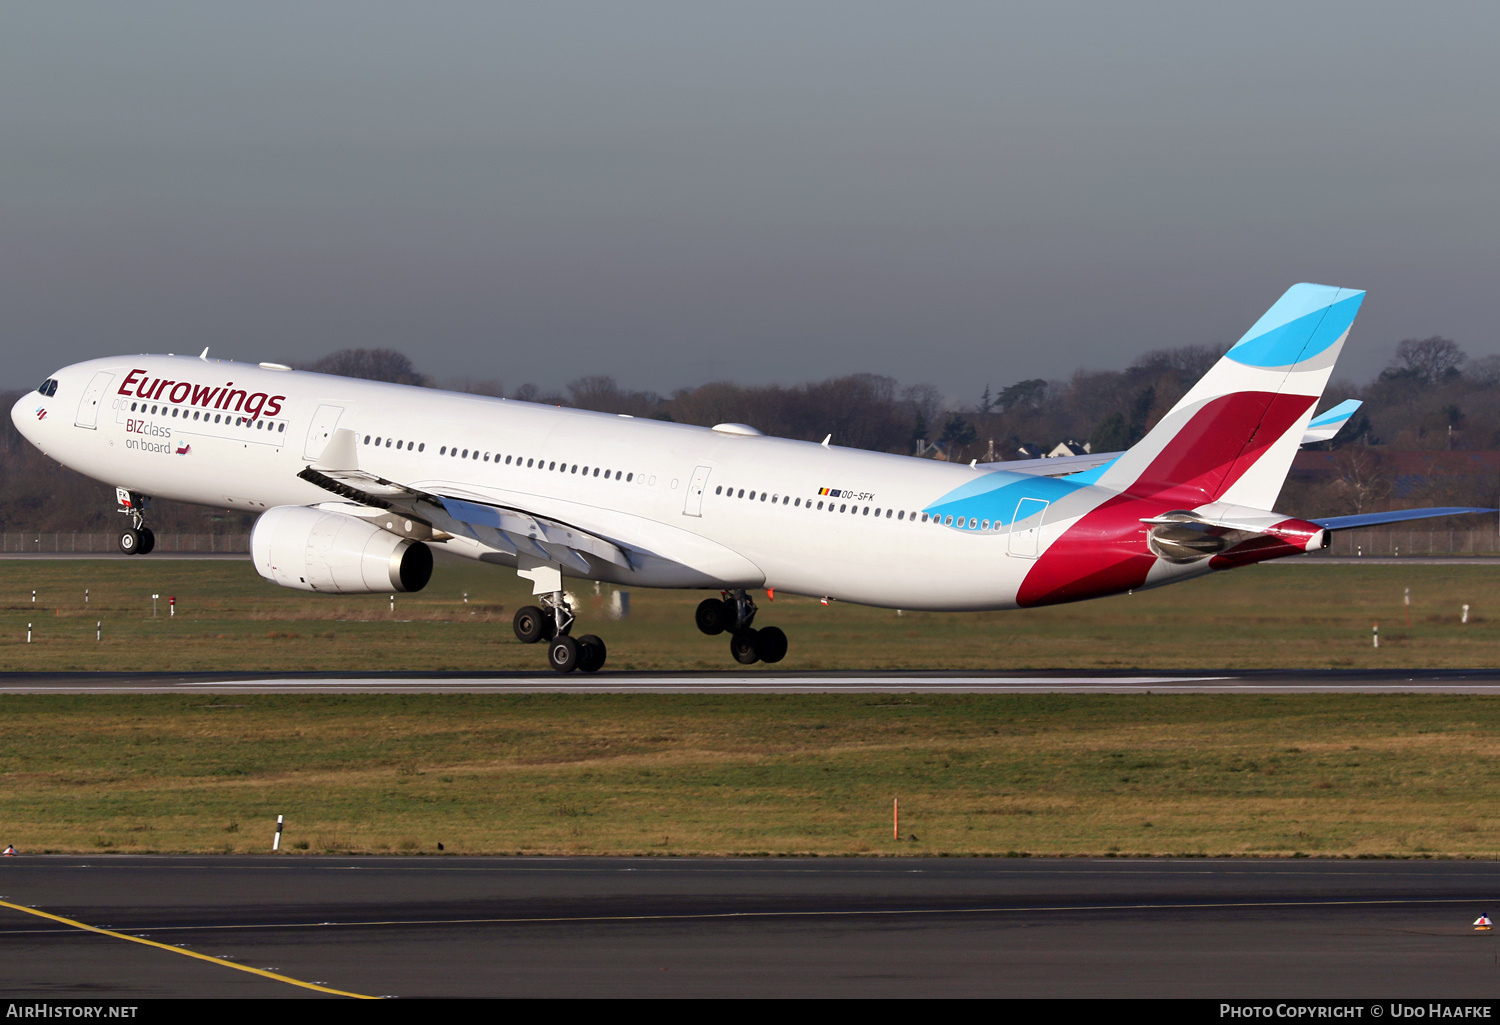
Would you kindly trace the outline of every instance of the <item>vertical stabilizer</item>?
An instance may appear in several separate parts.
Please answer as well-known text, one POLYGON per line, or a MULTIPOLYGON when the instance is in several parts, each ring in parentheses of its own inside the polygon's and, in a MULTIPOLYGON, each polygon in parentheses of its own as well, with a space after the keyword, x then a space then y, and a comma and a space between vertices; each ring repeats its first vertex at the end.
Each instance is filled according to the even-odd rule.
POLYGON ((1159 497, 1187 509, 1214 501, 1265 509, 1273 506, 1364 296, 1363 291, 1313 284, 1298 284, 1289 289, 1141 441, 1100 474, 1098 485, 1142 497, 1159 497))

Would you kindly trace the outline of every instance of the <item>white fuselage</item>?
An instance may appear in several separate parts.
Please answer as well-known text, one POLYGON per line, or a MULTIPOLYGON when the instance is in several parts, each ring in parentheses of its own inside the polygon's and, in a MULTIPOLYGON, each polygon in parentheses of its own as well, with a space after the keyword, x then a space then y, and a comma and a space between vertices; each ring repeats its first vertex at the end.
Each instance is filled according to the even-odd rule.
MULTIPOLYGON (((1040 555, 1081 516, 1114 494, 1101 488, 942 462, 523 402, 183 356, 136 356, 89 361, 60 370, 54 397, 29 392, 13 408, 13 418, 27 438, 52 458, 99 481, 160 498, 249 511, 336 501, 335 496, 296 475, 317 459, 335 428, 356 432, 359 470, 426 491, 525 511, 578 526, 642 555, 628 569, 601 563, 587 576, 644 586, 776 589, 867 604, 912 609, 1015 608, 1018 589, 1040 555), (1028 515, 1052 502, 1052 515, 1028 515)), ((515 563, 473 540, 454 536, 441 546, 488 562, 515 563)), ((1151 585, 1208 571, 1208 565, 1178 566, 1162 562, 1151 569, 1151 585)))

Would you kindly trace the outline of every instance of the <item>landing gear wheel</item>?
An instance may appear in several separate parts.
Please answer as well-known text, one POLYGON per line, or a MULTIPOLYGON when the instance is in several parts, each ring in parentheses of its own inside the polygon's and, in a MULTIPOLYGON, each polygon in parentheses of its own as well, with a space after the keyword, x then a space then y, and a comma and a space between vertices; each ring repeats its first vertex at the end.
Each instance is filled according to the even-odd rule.
POLYGON ((570 673, 579 667, 582 650, 578 641, 569 635, 556 636, 549 642, 548 653, 548 661, 552 668, 559 673, 570 673))
POLYGON ((707 635, 717 635, 729 628, 734 621, 734 611, 731 603, 725 600, 709 598, 701 602, 695 612, 696 625, 701 632, 707 635))
POLYGON ((134 529, 127 529, 121 535, 118 542, 119 549, 124 555, 135 555, 141 552, 144 541, 141 532, 134 529))
POLYGON ((737 662, 748 665, 754 663, 760 659, 758 648, 758 636, 759 632, 753 629, 742 629, 734 632, 730 645, 731 653, 737 662))
POLYGON ((786 636, 782 630, 773 626, 758 629, 757 652, 761 661, 768 663, 776 663, 782 660, 786 654, 788 643, 786 636))
POLYGON ((607 650, 604 641, 596 635, 589 634, 578 638, 577 642, 581 650, 577 668, 581 671, 588 673, 597 672, 603 665, 607 656, 607 650))
POLYGON ((141 541, 139 549, 139 554, 145 555, 151 553, 154 549, 156 539, 153 531, 149 528, 141 528, 139 532, 141 536, 141 541))
POLYGON ((517 610, 513 619, 513 628, 517 638, 523 643, 528 644, 551 638, 555 633, 554 619, 537 606, 525 606, 517 610))

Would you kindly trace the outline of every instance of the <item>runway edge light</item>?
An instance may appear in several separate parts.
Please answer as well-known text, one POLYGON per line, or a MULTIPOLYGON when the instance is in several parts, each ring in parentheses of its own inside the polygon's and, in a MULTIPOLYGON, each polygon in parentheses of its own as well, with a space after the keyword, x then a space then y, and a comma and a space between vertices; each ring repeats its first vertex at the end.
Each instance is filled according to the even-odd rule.
POLYGON ((1474 927, 1476 931, 1488 931, 1492 929, 1492 923, 1489 917, 1482 913, 1479 918, 1475 920, 1474 927))

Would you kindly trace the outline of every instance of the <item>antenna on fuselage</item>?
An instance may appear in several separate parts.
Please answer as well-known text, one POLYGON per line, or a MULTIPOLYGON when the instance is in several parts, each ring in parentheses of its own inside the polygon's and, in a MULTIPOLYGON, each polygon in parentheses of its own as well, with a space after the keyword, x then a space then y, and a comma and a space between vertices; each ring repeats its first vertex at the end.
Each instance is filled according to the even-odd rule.
POLYGON ((828 448, 830 444, 831 438, 831 434, 827 434, 821 443, 822 447, 828 448))
POLYGON ((209 350, 209 347, 205 347, 203 351, 200 354, 199 359, 207 362, 207 354, 209 350))

